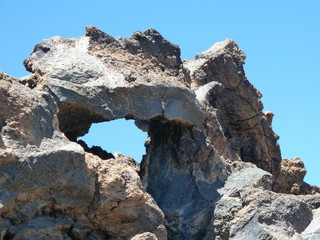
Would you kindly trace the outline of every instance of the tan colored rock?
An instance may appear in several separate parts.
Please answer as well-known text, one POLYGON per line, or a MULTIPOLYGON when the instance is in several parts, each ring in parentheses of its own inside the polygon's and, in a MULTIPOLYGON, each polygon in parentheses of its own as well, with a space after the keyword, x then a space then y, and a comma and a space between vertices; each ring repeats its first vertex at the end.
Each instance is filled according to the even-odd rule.
POLYGON ((0 174, 0 232, 2 238, 17 239, 104 239, 108 238, 119 239, 128 239, 139 233, 152 232, 160 239, 166 239, 166 230, 163 225, 164 217, 162 212, 149 194, 145 192, 135 169, 128 164, 133 161, 122 156, 118 159, 105 161, 93 155, 86 154, 80 145, 69 141, 59 129, 57 116, 58 106, 48 93, 24 86, 17 80, 2 73, 0 81, 0 174))
POLYGON ((233 153, 236 153, 244 162, 251 162, 255 164, 259 167, 277 176, 279 175, 281 157, 279 145, 277 143, 278 137, 272 130, 270 120, 270 113, 267 118, 262 111, 263 107, 261 100, 262 95, 247 79, 244 72, 243 65, 245 61, 245 55, 233 40, 228 39, 222 42, 216 43, 208 50, 202 53, 198 54, 194 60, 184 62, 184 67, 190 71, 191 79, 191 88, 195 91, 197 98, 201 103, 206 112, 208 117, 206 129, 208 137, 210 137, 213 144, 215 145, 217 133, 219 131, 212 132, 212 126, 215 130, 220 126, 214 126, 214 115, 219 114, 218 125, 222 126, 219 139, 221 140, 219 144, 221 144, 224 136, 227 140, 227 145, 232 145, 223 149, 231 148, 233 153))
POLYGON ((287 193, 298 194, 307 194, 320 192, 319 190, 320 189, 315 186, 311 186, 303 181, 304 178, 306 174, 306 169, 303 162, 300 158, 294 158, 290 159, 283 159, 281 162, 281 167, 280 174, 276 182, 275 187, 274 186, 275 191, 287 193))
POLYGON ((166 239, 166 233, 165 228, 158 232, 158 227, 161 227, 164 221, 164 216, 162 212, 149 194, 145 192, 144 188, 136 171, 129 165, 125 163, 121 164, 116 159, 104 160, 86 152, 85 157, 88 168, 92 175, 96 177, 96 190, 94 198, 88 214, 90 220, 93 224, 117 239, 127 238, 138 232, 145 232, 147 231, 156 233, 161 240, 166 239))
POLYGON ((320 239, 318 229, 320 201, 319 188, 302 182, 306 171, 301 159, 282 160, 277 136, 272 129, 273 112, 262 112, 261 94, 246 78, 243 67, 245 56, 234 41, 229 39, 213 45, 208 51, 198 54, 194 60, 181 61, 179 47, 169 42, 153 29, 135 33, 127 39, 116 39, 90 25, 83 37, 68 39, 54 37, 37 44, 29 58, 25 60, 25 66, 33 74, 17 80, 0 71, 0 239, 9 239, 206 239, 320 239), (85 143, 77 144, 77 138, 87 133, 92 123, 114 120, 118 118, 135 119, 138 127, 149 135, 145 145, 147 150, 140 167, 134 160, 119 153, 113 155, 100 148, 90 150, 85 143))

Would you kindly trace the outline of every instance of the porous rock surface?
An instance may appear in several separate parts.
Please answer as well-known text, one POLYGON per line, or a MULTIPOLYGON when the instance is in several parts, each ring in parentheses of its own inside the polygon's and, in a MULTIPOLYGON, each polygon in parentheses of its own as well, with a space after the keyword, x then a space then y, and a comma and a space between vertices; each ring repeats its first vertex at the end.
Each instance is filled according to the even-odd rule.
POLYGON ((309 185, 303 181, 306 171, 300 158, 282 159, 277 135, 272 130, 272 111, 263 112, 262 95, 246 78, 243 68, 245 56, 234 41, 228 39, 197 55, 194 60, 181 60, 179 47, 169 42, 153 29, 135 33, 127 39, 114 38, 92 26, 87 26, 85 36, 71 39, 55 37, 43 41, 35 46, 34 50, 24 64, 32 74, 18 80, 0 71, 0 239, 216 239, 320 239, 320 201, 319 188, 309 185), (83 142, 77 142, 77 138, 87 133, 92 123, 115 120, 119 118, 134 119, 138 128, 148 133, 146 152, 140 166, 131 158, 118 153, 113 155, 98 147, 90 148, 83 142))

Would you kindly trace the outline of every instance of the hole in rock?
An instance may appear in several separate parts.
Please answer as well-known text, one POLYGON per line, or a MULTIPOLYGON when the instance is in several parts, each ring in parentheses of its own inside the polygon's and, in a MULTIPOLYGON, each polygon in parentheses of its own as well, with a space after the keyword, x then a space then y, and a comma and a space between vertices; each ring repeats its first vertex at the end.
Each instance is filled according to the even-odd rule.
POLYGON ((116 152, 120 152, 122 154, 126 156, 132 156, 140 164, 142 157, 145 153, 145 149, 144 144, 147 138, 147 134, 136 127, 133 120, 118 119, 112 121, 92 124, 87 134, 83 136, 78 138, 78 142, 84 141, 87 146, 92 149, 94 148, 98 151, 102 152, 101 154, 105 156, 105 160, 109 156, 106 156, 107 152, 113 154, 116 152), (103 153, 103 150, 108 151, 103 153), (100 146, 103 149, 99 149, 100 146))

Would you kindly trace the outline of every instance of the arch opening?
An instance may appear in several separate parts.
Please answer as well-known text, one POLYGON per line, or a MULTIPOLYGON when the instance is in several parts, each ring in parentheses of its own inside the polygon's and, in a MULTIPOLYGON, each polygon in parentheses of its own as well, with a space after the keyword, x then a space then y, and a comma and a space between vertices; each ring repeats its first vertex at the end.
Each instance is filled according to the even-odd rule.
POLYGON ((117 151, 126 156, 130 156, 134 158, 136 162, 140 163, 143 157, 146 153, 145 149, 144 144, 147 138, 147 133, 142 131, 135 125, 134 120, 119 119, 110 121, 92 124, 90 128, 88 133, 81 137, 79 137, 77 142, 84 147, 85 151, 90 152, 104 159, 112 158, 117 151))

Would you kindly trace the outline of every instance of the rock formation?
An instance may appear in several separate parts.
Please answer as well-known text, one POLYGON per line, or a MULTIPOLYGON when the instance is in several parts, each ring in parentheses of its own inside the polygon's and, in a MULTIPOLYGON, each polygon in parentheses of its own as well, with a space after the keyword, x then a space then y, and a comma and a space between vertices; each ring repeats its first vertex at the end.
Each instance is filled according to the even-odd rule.
POLYGON ((320 239, 320 189, 302 181, 306 172, 301 159, 282 160, 277 136, 272 129, 273 112, 262 112, 261 94, 246 78, 243 68, 245 56, 234 41, 228 39, 214 45, 205 52, 198 54, 194 60, 181 61, 179 47, 169 42, 153 29, 135 33, 128 39, 114 38, 92 26, 87 26, 85 36, 71 39, 54 37, 37 44, 30 56, 24 63, 30 75, 19 80, 0 72, 0 239, 208 239, 320 239), (119 118, 135 119, 136 125, 149 136, 146 142, 146 153, 139 167, 132 158, 118 154, 112 155, 98 147, 89 149, 84 142, 77 142, 77 138, 87 133, 92 123, 115 120, 119 118))

